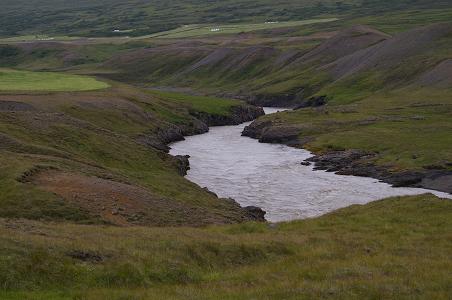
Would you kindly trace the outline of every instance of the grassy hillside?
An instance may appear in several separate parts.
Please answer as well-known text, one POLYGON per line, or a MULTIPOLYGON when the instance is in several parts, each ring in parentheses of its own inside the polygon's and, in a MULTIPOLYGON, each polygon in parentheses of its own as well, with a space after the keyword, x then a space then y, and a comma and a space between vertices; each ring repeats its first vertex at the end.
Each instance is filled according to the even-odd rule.
MULTIPOLYGON (((246 108, 243 103, 237 101, 171 94, 157 94, 117 83, 110 83, 114 85, 107 90, 84 92, 20 92, 0 91, 0 217, 103 223, 122 225, 197 225, 243 221, 249 217, 235 202, 221 200, 181 177, 181 163, 160 150, 165 150, 165 143, 180 139, 185 135, 204 132, 208 126, 193 115, 202 114, 228 122, 234 110, 246 108)), ((58 75, 65 79, 67 75, 58 75)), ((81 77, 89 81, 93 79, 81 77)))
POLYGON ((2 5, 2 11, 0 15, 0 36, 35 35, 47 35, 51 34, 85 36, 140 35, 158 32, 176 28, 186 24, 225 23, 262 23, 266 21, 275 21, 302 20, 323 15, 373 15, 383 12, 391 12, 403 9, 446 8, 450 7, 450 0, 424 1, 375 1, 353 0, 336 1, 330 0, 276 1, 264 0, 257 1, 245 0, 209 1, 196 0, 192 1, 179 0, 170 2, 158 0, 135 0, 126 2, 117 0, 78 1, 42 0, 24 1, 3 0, 2 5), (27 22, 22 21, 26 18, 27 22))
POLYGON ((0 283, 0 298, 5 299, 252 299, 413 299, 448 299, 451 292, 451 262, 452 202, 439 199, 431 195, 387 199, 362 206, 352 206, 319 218, 270 226, 263 224, 247 224, 199 229, 179 228, 123 228, 54 224, 26 221, 0 220, 0 283))

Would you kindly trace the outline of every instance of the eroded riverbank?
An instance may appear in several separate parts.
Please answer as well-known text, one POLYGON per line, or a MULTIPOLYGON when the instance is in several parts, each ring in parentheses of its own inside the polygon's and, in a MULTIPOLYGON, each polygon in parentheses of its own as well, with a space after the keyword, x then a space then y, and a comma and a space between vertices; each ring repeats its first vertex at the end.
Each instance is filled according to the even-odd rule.
MULTIPOLYGON (((256 140, 241 136, 242 131, 249 123, 235 126, 212 127, 208 133, 187 138, 183 141, 172 144, 170 154, 175 155, 190 155, 190 163, 191 167, 186 178, 201 186, 206 187, 223 198, 233 198, 243 206, 258 206, 267 211, 267 220, 274 222, 305 218, 318 216, 340 208, 355 204, 362 204, 391 196, 433 193, 441 197, 452 197, 450 194, 415 188, 394 188, 375 179, 362 177, 338 175, 322 171, 314 171, 312 166, 306 166, 299 164, 313 155, 306 150, 289 147, 285 145, 260 143, 256 140)), ((266 113, 275 112, 279 109, 267 108, 266 113)))

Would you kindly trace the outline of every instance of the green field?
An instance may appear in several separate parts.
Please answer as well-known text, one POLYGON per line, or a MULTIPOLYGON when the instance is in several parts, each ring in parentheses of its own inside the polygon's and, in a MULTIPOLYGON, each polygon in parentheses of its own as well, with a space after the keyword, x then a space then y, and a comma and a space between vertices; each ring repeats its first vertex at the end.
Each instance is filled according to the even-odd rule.
POLYGON ((198 25, 188 25, 172 30, 158 33, 147 36, 139 37, 137 38, 150 38, 154 37, 165 38, 180 38, 197 37, 214 35, 242 33, 263 30, 291 27, 295 27, 312 24, 332 22, 339 20, 336 18, 326 18, 322 19, 317 19, 297 21, 277 22, 271 22, 255 24, 218 24, 204 25, 206 24, 198 25))
POLYGON ((60 41, 69 41, 77 39, 76 37, 58 36, 37 35, 24 35, 22 36, 18 36, 0 39, 0 43, 6 43, 27 42, 31 42, 35 41, 39 42, 60 41))
POLYGON ((110 87, 107 83, 102 82, 90 77, 49 72, 38 72, 22 71, 7 69, 0 69, 0 91, 85 91, 103 89, 110 87))

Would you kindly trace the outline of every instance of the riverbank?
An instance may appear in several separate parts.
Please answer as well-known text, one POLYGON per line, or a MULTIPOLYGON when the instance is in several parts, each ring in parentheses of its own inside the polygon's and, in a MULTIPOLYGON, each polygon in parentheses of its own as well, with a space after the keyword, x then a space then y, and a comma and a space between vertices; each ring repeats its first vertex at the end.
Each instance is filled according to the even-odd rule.
MULTIPOLYGON (((93 91, 70 92, 65 90, 35 91, 20 92, 0 91, 0 167, 2 175, 0 179, 0 218, 41 220, 123 226, 204 226, 212 224, 228 224, 256 220, 256 211, 244 209, 230 199, 221 199, 183 178, 183 162, 166 154, 167 144, 186 135, 206 132, 209 124, 234 124, 241 121, 248 121, 263 113, 260 109, 249 106, 240 101, 205 97, 188 96, 175 93, 157 93, 108 80, 109 88, 93 91)), ((33 76, 48 75, 37 72, 33 76)))
POLYGON ((243 135, 257 139, 264 143, 280 143, 299 148, 305 148, 314 153, 314 157, 308 160, 319 169, 339 174, 371 177, 399 187, 416 187, 452 193, 452 160, 449 141, 450 123, 446 121, 449 105, 445 97, 438 97, 437 104, 432 103, 423 105, 418 103, 427 92, 418 90, 418 94, 396 93, 390 97, 390 101, 386 100, 385 105, 377 104, 382 102, 381 96, 363 100, 352 105, 327 105, 320 108, 306 108, 261 118, 245 128, 243 135))
MULTIPOLYGON (((216 193, 220 198, 233 198, 243 206, 249 206, 260 207, 267 212, 266 217, 269 222, 279 222, 316 217, 353 204, 363 204, 392 196, 428 193, 430 190, 410 188, 394 188, 389 185, 370 178, 338 175, 329 172, 315 171, 313 167, 301 162, 312 157, 312 153, 305 150, 280 144, 260 143, 253 139, 242 136, 242 131, 249 123, 239 125, 214 127, 207 133, 200 135, 188 137, 183 141, 171 144, 170 154, 180 157, 189 156, 190 168, 186 177, 189 180, 216 193)), ((452 198, 452 195, 431 191, 439 197, 452 198)), ((265 108, 266 113, 281 111, 285 109, 265 108)))

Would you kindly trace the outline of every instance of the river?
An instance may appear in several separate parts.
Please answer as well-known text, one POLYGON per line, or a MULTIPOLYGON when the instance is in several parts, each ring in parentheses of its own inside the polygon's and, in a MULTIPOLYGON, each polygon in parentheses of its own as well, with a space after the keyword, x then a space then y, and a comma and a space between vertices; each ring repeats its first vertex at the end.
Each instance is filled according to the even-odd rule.
MULTIPOLYGON (((387 184, 371 178, 338 175, 322 171, 314 171, 312 166, 304 166, 299 163, 313 155, 309 151, 276 144, 263 144, 254 139, 240 136, 243 130, 249 123, 236 126, 230 126, 212 127, 208 133, 187 138, 183 141, 172 144, 170 154, 175 155, 190 155, 190 169, 186 178, 202 187, 206 187, 220 197, 225 198, 233 198, 243 206, 259 206, 267 212, 266 219, 272 222, 286 221, 314 217, 354 204, 363 204, 380 199, 393 196, 433 193, 441 197, 452 198, 450 194, 415 188, 394 188, 387 184)), ((276 113, 279 109, 265 108, 266 113, 276 113)))

